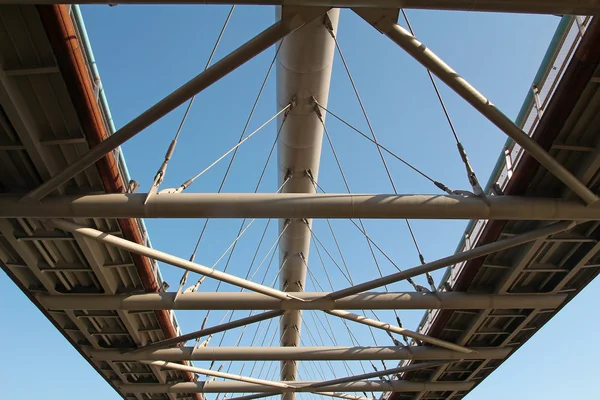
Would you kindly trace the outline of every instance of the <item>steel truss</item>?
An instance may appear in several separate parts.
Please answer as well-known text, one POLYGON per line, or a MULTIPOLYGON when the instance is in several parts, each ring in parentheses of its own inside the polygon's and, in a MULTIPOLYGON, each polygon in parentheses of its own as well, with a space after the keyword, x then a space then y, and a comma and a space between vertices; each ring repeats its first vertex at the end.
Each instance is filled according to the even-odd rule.
MULTIPOLYGON (((431 367, 457 360, 504 359, 514 350, 510 346, 487 348, 462 346, 342 310, 451 309, 472 310, 529 308, 536 309, 557 309, 567 297, 563 294, 535 295, 493 295, 444 292, 376 293, 368 291, 465 261, 476 259, 499 251, 546 239, 586 221, 600 221, 597 195, 519 128, 478 91, 407 31, 396 23, 398 7, 407 8, 564 14, 600 14, 600 1, 579 2, 566 0, 484 0, 475 2, 463 0, 307 0, 190 1, 180 0, 175 3, 283 5, 282 19, 163 99, 24 197, 0 196, 0 218, 41 218, 78 239, 85 237, 216 279, 250 291, 238 293, 163 293, 116 295, 38 295, 37 299, 48 309, 125 310, 273 310, 125 351, 88 349, 86 353, 93 361, 138 361, 152 366, 198 373, 233 380, 225 382, 199 382, 148 384, 122 384, 118 387, 126 393, 236 393, 249 392, 282 394, 290 400, 296 392, 309 392, 355 400, 364 398, 336 392, 394 391, 405 392, 471 390, 472 382, 411 382, 400 379, 372 381, 366 379, 431 367), (580 198, 573 200, 497 196, 483 197, 465 195, 393 195, 315 194, 304 175, 296 193, 258 194, 117 194, 70 196, 49 196, 66 182, 179 106, 255 56, 308 24, 318 22, 333 7, 350 8, 416 59, 522 147, 580 198), (373 280, 328 293, 309 293, 285 288, 278 290, 243 279, 62 218, 276 218, 292 220, 304 229, 304 218, 359 218, 468 219, 562 221, 373 280), (190 340, 273 318, 282 317, 282 328, 299 320, 299 310, 316 310, 429 343, 435 346, 296 347, 300 334, 282 332, 282 347, 172 347, 190 340), (299 360, 418 360, 431 362, 322 382, 298 381, 295 362, 299 360), (282 360, 282 381, 270 381, 176 364, 185 360, 282 360)), ((289 98, 290 109, 312 105, 304 99, 289 98)), ((55 4, 44 0, 15 0, 12 4, 55 4)), ((125 0, 118 3, 163 3, 150 0, 125 0)), ((103 1, 84 1, 78 3, 110 3, 103 1)))

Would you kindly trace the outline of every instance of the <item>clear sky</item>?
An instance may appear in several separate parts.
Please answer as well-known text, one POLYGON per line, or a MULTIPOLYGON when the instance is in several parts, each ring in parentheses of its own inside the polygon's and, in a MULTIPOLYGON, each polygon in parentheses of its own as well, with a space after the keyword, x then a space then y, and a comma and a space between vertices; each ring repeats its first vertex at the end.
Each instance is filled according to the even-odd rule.
MULTIPOLYGON (((228 7, 85 6, 83 14, 116 126, 120 127, 202 70, 228 11, 228 7)), ((451 134, 424 69, 401 50, 349 11, 342 11, 338 38, 379 140, 426 173, 454 189, 468 189, 468 183, 451 134)), ((539 16, 408 11, 418 37, 513 119, 517 114, 560 18, 553 16, 539 16)), ((591 375, 600 352, 593 344, 593 335, 600 327, 596 318, 583 321, 590 313, 600 282, 596 281, 544 328, 529 343, 470 394, 468 399, 534 399, 597 398, 600 394, 591 375)), ((117 399, 117 395, 108 386, 3 274, 0 279, 0 295, 2 300, 4 321, 19 321, 0 331, 0 341, 5 344, 0 373, 6 399, 21 396, 69 399, 117 399)), ((236 143, 275 50, 270 49, 198 96, 182 133, 162 188, 176 187, 206 167, 236 143)), ((439 84, 450 113, 479 179, 485 184, 506 137, 447 88, 439 84)), ((353 192, 390 193, 391 188, 374 147, 330 117, 327 125, 353 192)), ((147 191, 185 110, 181 107, 123 146, 132 178, 141 182, 141 191, 147 191)), ((272 123, 242 146, 225 186, 225 192, 252 192, 277 131, 272 123)), ((190 257, 204 220, 148 220, 148 226, 154 247, 185 258, 190 257)), ((432 260, 453 253, 467 222, 415 221, 412 225, 425 259, 432 260)), ((369 234, 401 268, 418 265, 418 258, 403 221, 365 221, 369 234)), ((237 7, 216 56, 217 60, 274 21, 275 9, 268 7, 237 7)), ((333 221, 333 226, 355 283, 379 277, 364 239, 347 221, 333 221)), ((342 65, 335 57, 329 108, 363 130, 367 128, 342 65)), ((241 220, 212 220, 200 245, 196 261, 211 266, 236 236, 241 220)), ((244 277, 267 221, 257 219, 240 240, 227 271, 244 277)), ((440 193, 432 184, 393 159, 388 160, 394 180, 402 193, 440 193)), ((266 259, 254 279, 271 285, 277 273, 277 256, 271 266, 267 251, 277 238, 276 224, 270 225, 252 272, 266 259)), ((345 191, 330 148, 324 145, 319 183, 328 193, 345 191)), ((306 312, 302 345, 317 343, 333 344, 325 329, 319 329, 323 316, 306 312)), ((274 73, 249 127, 253 130, 276 113, 274 73)), ((216 192, 229 159, 223 160, 193 184, 189 192, 216 192)), ((313 230, 340 267, 344 267, 326 222, 316 220, 313 230)), ((390 338, 379 332, 372 334, 362 326, 350 325, 360 345, 391 345, 390 338)), ((183 332, 198 330, 205 316, 205 312, 177 312, 183 332)), ((300 379, 307 380, 333 376, 328 366, 300 365, 300 379)), ((331 289, 313 245, 309 265, 316 281, 327 291, 331 289)), ((336 290, 350 285, 321 248, 324 262, 336 290)), ((278 188, 273 159, 259 191, 272 192, 278 188)), ((163 264, 163 277, 176 291, 182 270, 163 264)), ((352 345, 347 328, 331 319, 338 345, 352 345)), ((276 326, 263 325, 254 344, 268 346, 276 326)), ((423 312, 400 312, 404 326, 415 328, 423 312)), ((263 371, 258 367, 252 375, 270 379, 278 366, 267 363, 263 371)), ((243 330, 238 329, 227 334, 222 344, 233 345, 243 330)), ((250 345, 256 329, 254 325, 242 336, 241 345, 250 345)), ((393 265, 378 256, 383 274, 395 271, 393 265)), ((218 324, 224 313, 212 312, 206 326, 218 324)), ((217 284, 206 280, 200 290, 213 291, 217 284)), ((411 290, 405 282, 390 286, 390 290, 411 290)), ((332 366, 338 376, 347 374, 340 362, 332 366)), ((394 322, 393 312, 379 312, 381 319, 394 322)), ((321 291, 310 278, 306 290, 321 291)), ((351 362, 350 370, 361 374, 362 366, 351 362)), ((230 372, 240 372, 241 363, 235 363, 230 372)), ((216 346, 221 337, 217 335, 209 345, 216 346)), ((220 291, 237 290, 223 284, 220 291)), ((216 267, 224 269, 227 256, 216 267)), ((191 275, 187 286, 199 278, 191 275)), ((250 374, 250 362, 243 371, 250 374)), ((433 276, 439 281, 442 271, 433 276)))

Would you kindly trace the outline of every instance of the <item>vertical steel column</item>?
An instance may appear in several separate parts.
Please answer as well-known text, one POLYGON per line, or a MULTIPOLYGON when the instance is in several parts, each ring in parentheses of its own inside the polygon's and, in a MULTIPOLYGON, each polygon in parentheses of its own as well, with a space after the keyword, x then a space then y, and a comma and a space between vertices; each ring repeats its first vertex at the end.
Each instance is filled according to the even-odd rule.
MULTIPOLYGON (((285 38, 282 43, 277 64, 277 106, 286 105, 294 98, 297 102, 285 121, 278 144, 278 173, 280 185, 291 173, 291 178, 283 188, 283 193, 314 193, 314 188, 307 174, 308 170, 316 180, 318 176, 323 134, 323 128, 313 109, 312 100, 313 96, 321 104, 327 105, 334 52, 334 42, 324 24, 324 18, 319 18, 285 38)), ((306 274, 306 265, 310 244, 310 231, 307 224, 311 224, 312 220, 293 219, 283 235, 280 244, 280 265, 284 264, 280 278, 280 286, 283 291, 299 292, 305 290, 306 274)), ((282 317, 280 341, 282 346, 300 346, 301 311, 289 311, 282 317)), ((283 361, 281 365, 281 380, 297 380, 297 365, 292 361, 283 361)), ((339 15, 339 9, 332 9, 327 13, 336 31, 339 15)), ((287 393, 283 395, 283 400, 294 400, 294 393, 287 393)), ((281 219, 280 226, 281 230, 285 221, 281 219)), ((279 124, 284 121, 280 116, 279 124)))

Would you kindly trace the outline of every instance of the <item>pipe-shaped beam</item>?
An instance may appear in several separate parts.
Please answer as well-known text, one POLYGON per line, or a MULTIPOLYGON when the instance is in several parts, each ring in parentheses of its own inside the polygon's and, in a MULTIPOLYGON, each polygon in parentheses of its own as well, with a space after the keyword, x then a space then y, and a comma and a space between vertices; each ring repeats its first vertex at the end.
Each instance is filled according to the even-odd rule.
POLYGON ((447 195, 377 194, 308 194, 292 193, 270 194, 263 193, 255 194, 246 193, 236 194, 224 193, 218 194, 196 193, 164 194, 153 195, 145 205, 146 193, 112 194, 49 197, 40 203, 20 201, 18 197, 0 194, 0 218, 314 218, 433 219, 542 220, 600 220, 600 209, 586 206, 577 201, 558 199, 530 198, 511 196, 490 196, 485 201, 478 197, 451 196, 447 195))
POLYGON ((63 230, 127 250, 193 272, 243 288, 270 296, 279 299, 289 299, 290 295, 278 290, 237 277, 169 254, 131 241, 108 234, 95 229, 83 226, 64 220, 60 220, 56 219, 51 221, 55 226, 63 230))
MULTIPOLYGON (((437 0, 177 0, 173 1, 161 0, 120 0, 118 4, 221 4, 299 6, 324 6, 340 8, 356 7, 367 8, 391 8, 424 9, 496 12, 571 15, 598 15, 600 11, 600 1, 596 0, 581 1, 567 0, 437 0)), ((111 4, 112 0, 0 0, 0 4, 56 4, 60 3, 71 4, 111 4)))
POLYGON ((328 310, 327 313, 335 316, 379 329, 394 333, 403 335, 418 340, 448 349, 464 353, 470 353, 473 351, 468 348, 433 337, 410 330, 372 319, 343 310, 328 310))
POLYGON ((244 376, 237 375, 219 371, 215 371, 203 368, 194 367, 165 361, 141 361, 142 364, 152 365, 168 369, 195 373, 243 382, 250 383, 272 387, 283 389, 293 387, 288 384, 244 376))
POLYGON ((462 310, 558 308, 568 295, 527 295, 509 294, 499 295, 452 292, 423 293, 415 292, 392 292, 388 293, 370 292, 352 295, 336 300, 327 298, 328 292, 289 292, 292 296, 301 300, 292 299, 283 301, 262 294, 243 292, 203 292, 183 293, 176 296, 175 291, 143 294, 103 295, 58 295, 38 294, 37 299, 46 309, 65 310, 127 310, 131 311, 152 310, 278 310, 298 309, 309 310, 328 310, 341 309, 352 310, 367 309, 371 310, 412 309, 464 309, 462 310))
MULTIPOLYGON (((104 361, 123 361, 154 360, 169 361, 198 360, 211 361, 215 360, 228 361, 248 360, 269 361, 300 360, 397 360, 410 359, 427 361, 432 360, 469 360, 498 359, 505 358, 513 349, 508 347, 480 348, 473 348, 474 352, 470 353, 464 353, 435 347, 415 346, 406 347, 386 346, 380 346, 332 347, 323 346, 319 347, 183 347, 149 351, 133 354, 124 353, 118 350, 90 350, 88 354, 95 360, 104 361)), ((253 392, 252 388, 245 392, 253 392)))
POLYGON ((214 64, 151 107, 91 149, 76 161, 26 195, 24 199, 38 201, 109 153, 175 109, 193 96, 196 95, 282 39, 289 34, 327 10, 324 9, 316 13, 311 10, 289 16, 278 21, 238 48, 231 53, 214 64))
POLYGON ((331 293, 327 297, 334 299, 340 299, 349 295, 357 294, 365 291, 374 289, 400 281, 430 272, 465 261, 481 257, 503 250, 514 247, 570 229, 576 224, 573 222, 559 222, 506 239, 487 244, 431 262, 370 281, 331 293))
POLYGON ((191 340, 225 331, 276 317, 281 315, 286 311, 278 310, 270 311, 232 321, 208 328, 203 329, 153 343, 147 345, 130 351, 130 353, 135 353, 149 350, 153 350, 170 347, 191 340))
MULTIPOLYGON (((282 389, 270 386, 241 382, 211 381, 209 382, 188 382, 172 384, 119 384, 121 391, 129 393, 242 393, 246 392, 281 393, 308 392, 316 392, 310 386, 314 381, 289 382, 296 387, 282 389)), ((442 391, 470 390, 475 383, 469 382, 415 382, 396 380, 390 382, 377 380, 378 381, 363 381, 327 386, 317 391, 334 392, 384 392, 388 391, 401 392, 442 391)))
POLYGON ((517 143, 543 166, 560 180, 586 203, 590 204, 598 202, 598 196, 585 185, 559 162, 555 159, 534 140, 505 115, 491 102, 434 53, 418 40, 407 30, 398 24, 390 17, 383 17, 380 11, 357 9, 358 14, 377 29, 387 36, 446 84, 496 126, 517 143))

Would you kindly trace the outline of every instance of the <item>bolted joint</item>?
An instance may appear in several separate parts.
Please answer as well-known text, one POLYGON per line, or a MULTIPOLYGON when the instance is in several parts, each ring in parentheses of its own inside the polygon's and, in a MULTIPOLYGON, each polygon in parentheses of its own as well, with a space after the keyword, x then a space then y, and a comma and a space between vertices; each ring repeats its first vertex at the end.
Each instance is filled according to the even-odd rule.
POLYGON ((544 112, 542 103, 540 97, 540 92, 538 87, 534 84, 532 86, 532 90, 536 111, 537 109, 538 118, 542 117, 544 112))
POLYGON ((499 184, 495 182, 491 187, 491 190, 493 194, 497 196, 501 196, 504 195, 503 191, 499 184))
POLYGON ((294 95, 291 99, 288 105, 288 107, 284 114, 284 117, 287 117, 288 115, 293 109, 297 104, 297 97, 294 95))
POLYGON ((155 187, 157 187, 162 183, 164 174, 163 172, 163 168, 161 166, 161 168, 157 173, 154 178, 152 186, 155 187))
POLYGON ((139 187, 141 185, 137 181, 132 179, 132 180, 129 181, 127 191, 129 193, 135 193, 139 187))
POLYGON ((435 283, 433 279, 433 278, 430 273, 426 273, 426 277, 429 285, 433 287, 435 287, 435 283))
POLYGON ((462 160, 465 164, 468 164, 469 162, 468 157, 466 151, 463 146, 461 142, 457 142, 456 144, 458 149, 459 154, 462 160))
POLYGON ((307 259, 306 258, 302 252, 299 252, 298 255, 299 258, 306 263, 307 259))
POLYGON ((163 281, 159 289, 159 292, 166 292, 170 286, 166 281, 163 281))
POLYGON ((171 159, 174 152, 177 144, 177 140, 173 140, 170 145, 165 155, 165 159, 164 160, 163 165, 161 168, 163 171, 166 170, 166 167, 169 160, 171 159))
POLYGON ((329 19, 328 13, 325 13, 324 16, 323 20, 323 24, 328 31, 331 36, 334 40, 336 39, 333 27, 333 25, 330 18, 329 19))
POLYGON ((323 115, 321 111, 321 107, 320 105, 314 97, 315 96, 311 96, 309 100, 310 104, 313 105, 313 109, 320 120, 323 122, 323 115))
POLYGON ((441 190, 449 194, 449 195, 453 195, 455 194, 454 191, 453 191, 446 186, 440 182, 436 181, 434 181, 433 184, 441 190))
POLYGON ((321 122, 322 123, 324 123, 323 115, 321 109, 317 103, 315 103, 314 110, 318 118, 321 122))
POLYGON ((305 176, 309 178, 313 184, 314 186, 316 183, 316 182, 311 170, 309 169, 308 169, 304 171, 305 176))
POLYGON ((189 272, 187 269, 182 276, 180 280, 180 284, 182 287, 186 283, 189 272))
POLYGON ((183 191, 184 190, 188 187, 193 183, 193 179, 189 179, 181 185, 179 191, 183 191))

